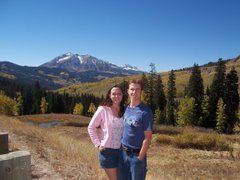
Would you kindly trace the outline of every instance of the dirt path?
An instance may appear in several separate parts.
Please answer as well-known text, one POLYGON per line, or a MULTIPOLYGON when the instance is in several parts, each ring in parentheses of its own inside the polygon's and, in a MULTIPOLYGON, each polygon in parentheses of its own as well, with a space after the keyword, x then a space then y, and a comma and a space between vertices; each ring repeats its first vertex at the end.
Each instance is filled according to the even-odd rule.
POLYGON ((46 147, 42 141, 41 143, 41 139, 37 139, 30 137, 23 136, 19 136, 10 131, 9 134, 9 151, 24 150, 29 151, 31 155, 31 176, 33 180, 67 180, 92 179, 97 179, 92 171, 86 167, 82 164, 66 163, 63 158, 55 155, 56 150, 51 147, 46 147), (42 148, 35 148, 39 146, 42 148))
MULTIPOLYGON (((14 147, 18 149, 19 150, 25 150, 30 152, 31 156, 31 175, 32 179, 52 180, 55 179, 62 180, 60 179, 65 179, 67 178, 62 178, 62 176, 57 170, 52 167, 52 162, 50 163, 47 156, 45 156, 36 152, 36 150, 28 146, 27 142, 23 139, 23 138, 11 133, 9 136, 9 142, 14 144, 14 147)), ((48 156, 50 156, 52 152, 51 151, 49 148, 48 152, 49 152, 48 156)))

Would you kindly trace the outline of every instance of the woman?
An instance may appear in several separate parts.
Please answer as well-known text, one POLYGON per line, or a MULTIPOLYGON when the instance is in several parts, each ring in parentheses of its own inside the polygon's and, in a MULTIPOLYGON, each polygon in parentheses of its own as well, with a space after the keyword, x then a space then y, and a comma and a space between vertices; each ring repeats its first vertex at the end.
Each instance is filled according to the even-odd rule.
POLYGON ((88 126, 88 132, 93 143, 99 150, 99 159, 100 165, 105 171, 107 175, 110 180, 117 180, 117 170, 119 158, 119 153, 121 144, 121 140, 123 129, 123 124, 124 102, 125 99, 123 90, 120 85, 116 85, 111 88, 108 91, 105 98, 96 111, 91 120, 88 126), (96 129, 100 127, 100 131, 98 134, 96 129))

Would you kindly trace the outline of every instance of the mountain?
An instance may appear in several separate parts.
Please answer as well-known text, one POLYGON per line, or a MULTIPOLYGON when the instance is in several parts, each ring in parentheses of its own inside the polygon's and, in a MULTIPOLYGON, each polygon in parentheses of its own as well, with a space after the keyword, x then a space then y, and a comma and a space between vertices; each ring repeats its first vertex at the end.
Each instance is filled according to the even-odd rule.
POLYGON ((141 71, 135 67, 128 65, 123 66, 125 67, 120 67, 109 62, 98 59, 97 58, 90 55, 81 55, 69 53, 67 53, 57 57, 50 61, 41 65, 40 67, 57 68, 68 70, 70 72, 85 72, 92 71, 100 73, 107 73, 119 75, 130 75, 142 73, 144 71, 141 71))
POLYGON ((93 82, 118 76, 125 76, 137 74, 144 72, 133 68, 129 68, 119 67, 111 63, 101 60, 89 55, 82 55, 67 53, 57 57, 52 60, 37 67, 22 66, 6 61, 0 62, 0 77, 8 79, 13 81, 19 83, 26 85, 33 85, 36 81, 40 82, 41 86, 47 89, 55 89, 73 84, 80 82, 93 82))

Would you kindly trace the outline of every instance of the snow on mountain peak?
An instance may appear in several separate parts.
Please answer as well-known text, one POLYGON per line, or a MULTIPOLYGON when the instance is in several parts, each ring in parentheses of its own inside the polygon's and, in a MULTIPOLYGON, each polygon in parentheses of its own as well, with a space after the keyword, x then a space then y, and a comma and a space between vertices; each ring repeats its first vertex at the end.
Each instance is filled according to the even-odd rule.
POLYGON ((140 70, 136 67, 132 66, 128 64, 126 64, 122 67, 126 70, 131 70, 138 71, 140 70))
POLYGON ((83 60, 82 56, 78 55, 77 56, 78 60, 79 58, 80 64, 83 64, 83 60))
POLYGON ((74 55, 71 53, 67 53, 65 54, 60 58, 57 60, 57 63, 64 62, 62 61, 70 60, 70 58, 74 55))

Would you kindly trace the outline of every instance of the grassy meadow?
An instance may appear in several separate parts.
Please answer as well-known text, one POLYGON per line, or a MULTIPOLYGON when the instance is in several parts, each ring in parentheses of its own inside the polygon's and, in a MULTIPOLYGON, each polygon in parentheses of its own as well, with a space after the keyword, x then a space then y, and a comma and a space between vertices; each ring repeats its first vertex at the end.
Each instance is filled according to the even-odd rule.
MULTIPOLYGON (((0 130, 7 130, 9 133, 9 147, 10 151, 21 150, 29 150, 32 156, 32 164, 36 163, 35 168, 32 173, 32 177, 38 179, 54 179, 57 175, 63 179, 98 179, 100 180, 107 179, 102 169, 99 168, 98 157, 98 152, 91 142, 87 132, 87 128, 90 118, 76 115, 58 114, 46 114, 44 115, 31 115, 15 117, 0 116, 0 130), (38 123, 52 121, 62 121, 62 125, 57 125, 51 128, 44 128, 28 125, 25 121, 34 121, 38 123), (57 174, 46 177, 37 170, 41 168, 41 164, 38 158, 45 161, 51 166, 52 172, 57 174)), ((148 153, 148 167, 147 180, 154 180, 159 179, 168 180, 179 180, 192 179, 196 180, 207 179, 238 179, 240 176, 240 139, 239 135, 230 135, 218 134, 212 130, 190 127, 180 128, 169 126, 161 126, 155 125, 152 143, 148 153)))

